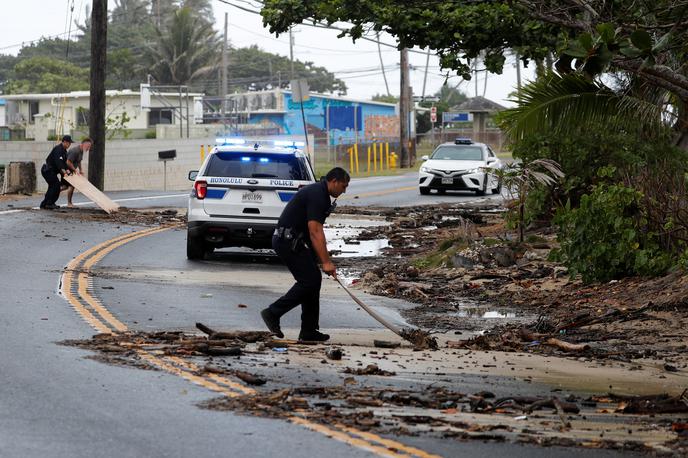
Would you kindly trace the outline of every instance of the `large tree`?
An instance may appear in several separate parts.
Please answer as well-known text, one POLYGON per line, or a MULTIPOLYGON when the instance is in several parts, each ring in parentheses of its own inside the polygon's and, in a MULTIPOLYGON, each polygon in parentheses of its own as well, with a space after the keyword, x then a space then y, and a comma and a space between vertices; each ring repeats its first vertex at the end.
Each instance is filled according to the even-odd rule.
POLYGON ((65 61, 48 57, 33 57, 19 61, 13 69, 13 79, 4 87, 8 93, 58 93, 89 89, 89 73, 88 69, 77 67, 65 61))
POLYGON ((150 72, 158 84, 189 85, 206 76, 217 69, 220 59, 221 42, 219 36, 208 26, 206 22, 193 13, 189 8, 183 8, 176 11, 170 22, 162 29, 157 29, 157 42, 148 48, 149 57, 153 63, 150 72))
MULTIPOLYGON (((257 89, 276 87, 281 83, 282 87, 288 87, 290 75, 290 58, 263 51, 254 45, 246 48, 232 49, 229 54, 229 65, 230 87, 238 90, 257 89)), ((307 79, 311 90, 318 92, 335 92, 341 94, 346 94, 346 84, 324 68, 315 65, 311 62, 303 62, 296 60, 294 64, 295 77, 307 79)))
POLYGON ((342 29, 341 36, 348 35, 357 40, 368 32, 384 31, 396 37, 400 48, 414 46, 429 47, 437 51, 443 65, 470 79, 471 61, 482 54, 487 69, 492 72, 501 73, 508 50, 515 50, 527 64, 528 60, 545 61, 553 54, 558 59, 556 67, 562 73, 577 72, 590 79, 607 72, 626 72, 643 83, 664 92, 666 101, 677 114, 673 127, 680 132, 678 142, 688 148, 688 70, 685 64, 687 59, 688 3, 674 0, 657 0, 653 2, 633 2, 621 0, 468 0, 464 1, 426 0, 419 2, 391 0, 360 0, 356 2, 341 0, 265 0, 262 12, 264 22, 272 32, 283 33, 293 24, 308 21, 332 24, 342 29))

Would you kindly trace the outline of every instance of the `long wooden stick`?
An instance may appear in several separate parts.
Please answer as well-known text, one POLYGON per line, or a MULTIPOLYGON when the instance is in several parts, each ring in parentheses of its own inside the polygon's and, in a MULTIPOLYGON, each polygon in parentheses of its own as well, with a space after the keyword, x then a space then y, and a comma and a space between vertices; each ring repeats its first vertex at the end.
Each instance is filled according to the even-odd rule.
POLYGON ((343 284, 339 278, 336 278, 336 280, 343 289, 347 292, 350 297, 370 315, 376 320, 384 326, 396 334, 403 338, 405 338, 402 334, 400 329, 387 321, 383 318, 377 313, 359 299, 343 284))

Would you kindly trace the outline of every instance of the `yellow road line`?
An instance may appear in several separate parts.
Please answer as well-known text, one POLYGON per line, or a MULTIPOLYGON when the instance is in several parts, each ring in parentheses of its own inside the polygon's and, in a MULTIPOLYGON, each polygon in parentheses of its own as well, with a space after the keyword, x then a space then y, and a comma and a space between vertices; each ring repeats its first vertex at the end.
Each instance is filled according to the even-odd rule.
POLYGON ((405 452, 413 456, 424 458, 441 458, 439 455, 431 454, 417 448, 409 446, 393 440, 384 438, 375 434, 359 430, 340 424, 336 424, 336 427, 351 434, 373 442, 381 444, 387 447, 405 452))
POLYGON ((239 394, 226 388, 216 384, 202 377, 176 367, 153 355, 143 350, 138 350, 137 353, 142 358, 154 365, 170 373, 181 377, 193 383, 214 391, 219 392, 229 397, 237 397, 239 394))
POLYGON ((378 455, 394 458, 402 457, 406 457, 409 455, 396 453, 395 451, 372 444, 363 440, 352 437, 344 433, 310 421, 300 417, 292 416, 287 419, 293 423, 306 427, 306 428, 320 433, 332 438, 348 444, 374 453, 378 455))
POLYGON ((101 305, 100 301, 93 297, 88 290, 88 281, 89 276, 88 271, 98 262, 104 257, 115 249, 127 243, 145 236, 150 235, 167 230, 167 228, 159 228, 151 230, 145 230, 126 238, 107 245, 94 253, 89 257, 84 260, 83 265, 84 272, 80 272, 78 276, 78 291, 81 297, 109 324, 116 330, 120 332, 124 332, 128 330, 127 326, 111 314, 106 308, 101 305))
POLYGON ((374 191, 363 193, 348 195, 345 194, 339 197, 338 200, 347 200, 354 199, 357 197, 361 198, 362 197, 366 197, 386 195, 404 191, 408 191, 417 189, 417 186, 410 186, 408 187, 404 187, 398 188, 382 191, 374 191))
POLYGON ((112 333, 112 330, 105 325, 88 310, 81 303, 78 299, 74 297, 71 291, 72 271, 68 271, 63 274, 61 291, 63 295, 67 300, 75 309, 83 319, 100 333, 112 333))
MULTIPOLYGON (((208 373, 206 376, 211 379, 215 381, 226 385, 245 394, 249 395, 253 395, 257 393, 257 391, 249 387, 240 384, 217 374, 208 373)), ((183 366, 193 371, 199 371, 200 369, 197 365, 174 356, 168 356, 167 359, 174 362, 178 365, 183 366)))

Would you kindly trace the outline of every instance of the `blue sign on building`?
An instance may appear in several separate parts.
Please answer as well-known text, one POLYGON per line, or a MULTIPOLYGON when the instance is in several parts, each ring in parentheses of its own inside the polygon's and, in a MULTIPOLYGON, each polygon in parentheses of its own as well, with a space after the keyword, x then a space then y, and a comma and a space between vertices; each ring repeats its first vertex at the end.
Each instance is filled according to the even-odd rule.
POLYGON ((442 115, 442 123, 463 122, 472 122, 473 118, 472 114, 467 112, 443 112, 442 115))

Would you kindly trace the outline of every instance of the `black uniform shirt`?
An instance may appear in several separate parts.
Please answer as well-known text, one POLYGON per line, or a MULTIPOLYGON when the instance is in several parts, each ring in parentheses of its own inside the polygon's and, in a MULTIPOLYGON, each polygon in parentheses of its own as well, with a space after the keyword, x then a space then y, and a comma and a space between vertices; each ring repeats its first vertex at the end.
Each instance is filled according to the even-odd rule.
POLYGON ((67 152, 62 143, 60 143, 53 148, 46 159, 46 163, 48 166, 54 173, 58 173, 62 170, 67 170, 68 168, 66 164, 67 152))
POLYGON ((331 203, 329 194, 327 188, 327 181, 323 181, 306 186, 297 192, 295 196, 291 199, 284 209, 279 219, 278 226, 280 227, 291 228, 292 232, 304 234, 304 240, 309 241, 308 221, 315 221, 324 224, 326 218, 329 214, 331 203))

